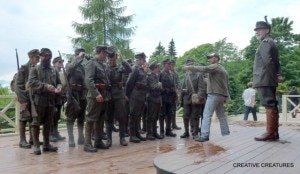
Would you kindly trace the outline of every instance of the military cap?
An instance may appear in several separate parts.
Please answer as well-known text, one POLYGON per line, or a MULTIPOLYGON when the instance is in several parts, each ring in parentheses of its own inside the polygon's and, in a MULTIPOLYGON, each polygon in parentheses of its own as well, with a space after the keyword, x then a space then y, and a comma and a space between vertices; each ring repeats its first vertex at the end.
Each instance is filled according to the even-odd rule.
POLYGON ((170 64, 171 62, 172 61, 168 58, 164 60, 161 62, 164 64, 170 64))
POLYGON ((139 52, 141 53, 136 53, 135 56, 136 59, 142 58, 145 59, 147 57, 144 52, 139 52))
POLYGON ((95 49, 96 53, 100 54, 99 53, 102 51, 108 52, 107 51, 107 46, 105 45, 98 45, 98 47, 97 45, 95 49))
POLYGON ((256 23, 256 27, 255 25, 254 31, 258 30, 259 29, 270 29, 270 26, 267 22, 263 21, 259 21, 257 22, 256 23))
POLYGON ((149 68, 150 70, 154 70, 156 68, 160 66, 161 65, 157 62, 154 62, 150 64, 149 68))
POLYGON ((195 60, 192 58, 188 58, 185 63, 186 65, 190 65, 194 64, 195 60))
POLYGON ((48 48, 42 48, 40 51, 40 55, 42 55, 46 54, 52 56, 52 53, 50 49, 48 48))
POLYGON ((28 56, 39 55, 40 55, 40 51, 37 49, 33 49, 28 52, 28 56))
POLYGON ((63 62, 65 61, 59 56, 57 57, 55 57, 52 62, 52 64, 56 64, 55 63, 60 61, 63 62))
POLYGON ((75 50, 75 56, 77 56, 81 53, 79 52, 85 52, 85 49, 83 48, 78 48, 76 49, 75 50))
POLYGON ((212 57, 217 57, 220 61, 220 56, 218 54, 214 53, 207 55, 207 57, 208 59, 212 57))
POLYGON ((117 52, 117 50, 114 46, 110 46, 108 47, 107 47, 106 51, 109 55, 109 57, 113 57, 117 52))

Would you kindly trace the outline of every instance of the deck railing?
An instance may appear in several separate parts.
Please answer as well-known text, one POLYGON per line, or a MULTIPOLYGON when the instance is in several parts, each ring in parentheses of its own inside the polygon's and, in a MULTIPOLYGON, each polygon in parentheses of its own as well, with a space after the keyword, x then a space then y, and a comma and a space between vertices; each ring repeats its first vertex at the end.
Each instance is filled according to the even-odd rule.
POLYGON ((296 104, 290 99, 293 98, 298 98, 299 100, 300 96, 300 95, 282 95, 282 112, 284 123, 285 123, 289 124, 287 123, 299 122, 300 120, 299 121, 299 116, 295 117, 297 118, 292 118, 291 113, 295 112, 299 112, 300 110, 300 104, 296 104), (294 107, 293 109, 289 111, 288 107, 289 105, 293 105, 294 107))

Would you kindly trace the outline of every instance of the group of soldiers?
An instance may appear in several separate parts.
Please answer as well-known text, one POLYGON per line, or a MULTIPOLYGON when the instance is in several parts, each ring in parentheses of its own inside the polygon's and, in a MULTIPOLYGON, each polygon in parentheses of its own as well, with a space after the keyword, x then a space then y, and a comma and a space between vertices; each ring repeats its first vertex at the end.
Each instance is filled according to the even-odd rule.
MULTIPOLYGON (((190 119, 193 127, 194 137, 199 131, 199 119, 203 112, 204 102, 197 106, 191 102, 192 93, 196 93, 203 99, 206 95, 203 73, 187 72, 181 89, 178 75, 174 70, 175 61, 171 59, 163 60, 162 71, 160 63, 156 62, 150 64, 146 62, 146 56, 143 52, 135 54, 135 64, 129 61, 125 61, 116 48, 112 46, 100 45, 95 48, 96 54, 94 58, 88 57, 83 48, 76 49, 74 58, 66 64, 65 69, 61 56, 52 59, 52 52, 49 48, 35 49, 28 52, 29 62, 21 67, 17 74, 14 89, 21 105, 20 128, 20 148, 29 148, 33 145, 34 154, 41 155, 40 143, 43 151, 57 152, 57 148, 49 143, 66 139, 57 131, 62 108, 65 107, 66 122, 68 135, 68 147, 75 147, 75 143, 73 131, 75 121, 77 122, 78 134, 77 145, 83 145, 84 151, 97 153, 97 149, 108 149, 112 144, 112 134, 116 120, 119 128, 120 145, 125 146, 129 145, 124 137, 130 136, 129 141, 133 143, 149 140, 162 139, 166 136, 177 137, 171 129, 182 129, 176 125, 175 115, 177 106, 180 102, 184 109, 184 123, 185 131, 181 138, 189 138, 189 125, 190 119), (26 141, 25 131, 28 122, 30 135, 29 142, 26 141), (42 125, 43 142, 39 142, 40 126, 42 125), (146 133, 146 137, 141 136, 143 129, 146 133), (157 130, 157 122, 159 122, 159 134, 157 130), (103 142, 105 133, 107 141, 103 142), (140 124, 143 119, 143 125, 140 124)), ((190 65, 195 62, 190 58, 186 63, 190 65)))

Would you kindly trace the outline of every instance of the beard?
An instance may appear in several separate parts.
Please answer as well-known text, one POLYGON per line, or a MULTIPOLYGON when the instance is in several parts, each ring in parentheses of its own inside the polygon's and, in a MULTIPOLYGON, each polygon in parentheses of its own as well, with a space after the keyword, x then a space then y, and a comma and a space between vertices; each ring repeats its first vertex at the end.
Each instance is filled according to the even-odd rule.
POLYGON ((41 65, 46 68, 49 68, 51 65, 51 59, 44 59, 42 60, 41 61, 41 65))

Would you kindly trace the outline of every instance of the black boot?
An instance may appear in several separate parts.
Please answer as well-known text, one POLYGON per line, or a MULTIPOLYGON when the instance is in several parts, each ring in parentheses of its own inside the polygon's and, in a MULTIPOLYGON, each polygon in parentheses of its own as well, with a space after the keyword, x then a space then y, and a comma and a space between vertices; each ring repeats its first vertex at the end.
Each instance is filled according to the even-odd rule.
POLYGON ((125 139, 126 138, 120 138, 120 145, 125 146, 129 145, 128 144, 125 139))
POLYGON ((114 128, 113 129, 114 126, 110 124, 107 124, 106 128, 107 136, 107 141, 106 145, 109 147, 113 146, 112 145, 112 132, 114 128))
POLYGON ((148 118, 147 121, 146 125, 147 127, 147 132, 146 139, 151 140, 155 140, 155 137, 153 137, 153 132, 152 127, 153 129, 153 124, 151 118, 148 118))
POLYGON ((43 136, 44 140, 43 145, 43 151, 56 152, 57 152, 58 148, 54 146, 51 145, 49 140, 50 126, 46 124, 44 124, 43 127, 43 136))
POLYGON ((92 132, 93 128, 93 122, 86 122, 85 129, 85 140, 84 147, 84 151, 89 152, 97 152, 97 149, 92 146, 91 137, 92 132))
POLYGON ((77 122, 78 132, 78 142, 77 140, 78 145, 83 145, 84 143, 84 136, 83 131, 84 123, 81 123, 77 122))
POLYGON ((98 121, 94 123, 94 132, 95 136, 94 147, 98 149, 110 149, 108 148, 110 147, 105 144, 103 142, 100 135, 104 134, 103 133, 103 122, 100 120, 98 120, 98 121))
POLYGON ((139 140, 140 138, 140 141, 146 141, 147 139, 145 137, 141 136, 140 132, 138 128, 139 123, 138 122, 134 123, 136 124, 135 129, 136 136, 139 140))
POLYGON ((33 145, 34 154, 39 155, 41 154, 40 144, 39 139, 40 127, 38 126, 31 126, 32 135, 33 145))
POLYGON ((172 132, 171 127, 171 118, 167 118, 166 121, 166 134, 165 135, 169 137, 176 137, 177 135, 176 134, 172 132))
POLYGON ((129 123, 130 125, 130 137, 129 141, 135 143, 140 143, 140 139, 136 137, 136 133, 135 129, 136 125, 135 124, 135 119, 134 121, 131 115, 130 117, 129 123))
POLYGON ((75 144, 73 132, 74 122, 70 121, 67 121, 67 127, 68 137, 68 141, 69 147, 75 147, 75 144))
POLYGON ((188 138, 190 136, 189 133, 189 119, 183 119, 185 132, 184 133, 184 134, 179 137, 181 138, 188 138))
POLYGON ((198 137, 199 129, 200 131, 199 126, 199 119, 194 119, 193 121, 194 127, 193 125, 194 129, 193 139, 197 137, 198 137))
POLYGON ((161 116, 159 119, 160 131, 160 135, 163 139, 164 137, 164 120, 161 116))
POLYGON ((26 128, 26 123, 27 122, 21 121, 19 123, 19 130, 20 138, 19 147, 22 148, 28 149, 32 147, 31 146, 26 140, 26 134, 25 136, 26 128))

